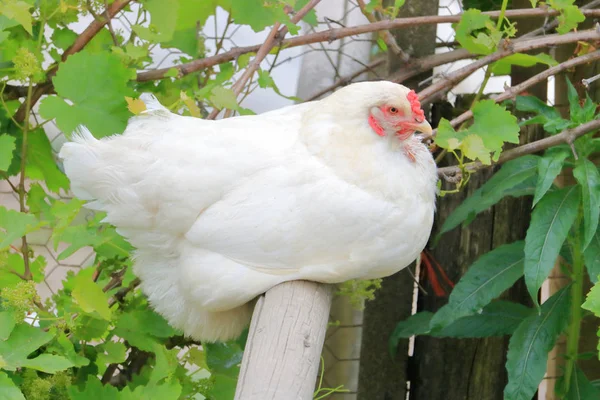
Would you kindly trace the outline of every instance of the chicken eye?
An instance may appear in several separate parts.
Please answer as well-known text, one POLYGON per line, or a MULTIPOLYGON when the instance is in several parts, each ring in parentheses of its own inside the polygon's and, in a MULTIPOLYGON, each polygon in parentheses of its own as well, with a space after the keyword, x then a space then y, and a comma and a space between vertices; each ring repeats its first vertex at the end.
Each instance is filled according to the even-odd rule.
POLYGON ((389 110, 390 113, 394 114, 398 113, 398 109, 395 107, 390 107, 389 110))

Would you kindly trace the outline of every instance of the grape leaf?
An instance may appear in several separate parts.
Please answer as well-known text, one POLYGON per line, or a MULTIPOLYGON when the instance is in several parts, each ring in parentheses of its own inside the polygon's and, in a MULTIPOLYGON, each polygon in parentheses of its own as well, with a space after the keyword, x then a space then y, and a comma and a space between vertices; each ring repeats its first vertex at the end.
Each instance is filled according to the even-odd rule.
POLYGON ((504 142, 519 144, 519 133, 520 129, 518 125, 517 120, 510 112, 506 111, 505 107, 497 104, 492 100, 484 100, 479 102, 473 107, 474 123, 468 130, 469 133, 477 135, 481 137, 485 146, 490 152, 495 153, 495 159, 496 161, 502 149, 504 142))
POLYGON ((55 118, 58 125, 65 133, 72 133, 78 125, 82 124, 89 128, 94 135, 100 137, 122 132, 130 115, 124 97, 132 94, 127 85, 129 80, 135 78, 135 71, 129 69, 122 65, 118 56, 107 52, 91 54, 85 50, 69 57, 60 67, 53 81, 58 96, 49 96, 40 103, 40 114, 47 119, 55 118), (73 104, 68 104, 65 99, 70 100, 73 104))
POLYGON ((570 299, 569 292, 570 286, 567 286, 548 299, 541 307, 541 313, 533 315, 527 318, 520 324, 511 337, 507 357, 506 367, 508 374, 508 383, 504 391, 505 400, 531 400, 544 376, 549 352, 553 348, 557 338, 566 326, 568 322, 570 299))
MULTIPOLYGON (((255 32, 259 32, 279 21, 283 23, 289 22, 289 18, 283 9, 284 3, 271 0, 229 0, 227 1, 221 1, 220 5, 226 9, 230 8, 233 19, 236 24, 245 24, 250 26, 255 32)), ((289 33, 294 34, 293 26, 289 33)), ((290 25, 287 25, 289 30, 290 25)))
POLYGON ((59 169, 55 161, 51 145, 43 129, 36 129, 28 135, 27 159, 26 168, 27 176, 32 179, 44 180, 47 188, 56 193, 61 189, 68 190, 69 186, 69 181, 65 174, 59 169))
POLYGON ((172 40, 176 26, 180 1, 176 0, 167 1, 161 0, 146 0, 144 4, 146 10, 150 13, 151 19, 151 24, 156 28, 155 30, 156 34, 152 41, 161 42, 172 40))
POLYGON ((538 178, 533 201, 533 206, 535 206, 552 185, 555 179, 561 171, 565 160, 570 154, 569 152, 561 149, 557 151, 547 151, 543 157, 539 159, 538 168, 538 178))
POLYGON ((0 371, 0 391, 3 400, 26 400, 24 396, 20 390, 8 376, 5 372, 0 371))
POLYGON ((7 171, 11 163, 13 155, 13 152, 15 148, 15 138, 11 136, 5 134, 0 136, 0 170, 7 171))
POLYGON ((12 312, 6 311, 2 311, 4 312, 0 312, 0 341, 5 341, 10 335, 15 326, 16 321, 12 312))
POLYGON ((474 314, 500 295, 509 288, 523 275, 524 247, 524 242, 520 241, 501 246, 483 255, 470 266, 468 270, 451 292, 448 303, 436 312, 430 323, 431 330, 439 329, 464 316, 474 314))
POLYGON ((582 248, 585 250, 596 234, 600 215, 600 174, 596 166, 592 162, 584 158, 578 161, 578 165, 573 170, 573 174, 581 187, 584 223, 584 238, 582 248))
POLYGON ((13 241, 25 235, 38 229, 42 225, 34 215, 28 214, 6 209, 4 206, 0 206, 0 249, 4 249, 10 246, 13 241))
POLYGON ((65 370, 73 366, 74 364, 66 358, 62 356, 49 354, 42 354, 32 359, 28 359, 24 360, 20 363, 20 366, 37 370, 48 373, 54 373, 65 370))
POLYGON ((2 368, 6 370, 13 371, 17 368, 24 365, 28 360, 28 356, 33 352, 51 340, 53 335, 38 328, 33 327, 28 324, 23 323, 16 326, 6 341, 0 341, 0 358, 6 363, 2 368))
POLYGON ((219 86, 215 86, 212 91, 212 95, 210 96, 210 100, 217 108, 222 109, 226 109, 224 108, 235 110, 239 108, 238 102, 233 90, 219 86))
POLYGON ((61 29, 55 29, 52 35, 51 40, 52 44, 57 47, 61 49, 65 50, 70 47, 78 36, 76 32, 66 28, 61 29))
POLYGON ((89 313, 96 313, 105 320, 110 320, 112 314, 108 304, 108 296, 101 288, 101 287, 92 280, 91 275, 94 271, 93 269, 84 269, 74 278, 74 287, 71 293, 74 299, 84 312, 89 313))
POLYGON ((475 9, 469 9, 462 14, 459 22, 454 27, 456 33, 455 37, 462 47, 472 53, 486 55, 492 53, 495 49, 495 45, 491 47, 481 43, 481 39, 476 42, 477 32, 485 28, 491 21, 490 17, 480 12, 482 11, 475 9))
POLYGON ((11 0, 7 1, 0 1, 0 14, 14 20, 20 24, 32 36, 32 18, 31 14, 28 10, 33 6, 28 4, 24 1, 18 0, 11 0))
POLYGON ((525 266, 524 270, 525 280, 528 290, 535 304, 537 304, 537 295, 539 289, 553 267, 562 246, 577 215, 580 195, 580 191, 574 186, 555 191, 543 197, 533 211, 530 225, 527 231, 525 242, 525 266))
POLYGON ((88 375, 87 381, 81 388, 76 385, 73 385, 68 388, 69 395, 71 400, 109 400, 122 399, 121 395, 116 387, 109 385, 103 385, 98 378, 92 375, 88 375))

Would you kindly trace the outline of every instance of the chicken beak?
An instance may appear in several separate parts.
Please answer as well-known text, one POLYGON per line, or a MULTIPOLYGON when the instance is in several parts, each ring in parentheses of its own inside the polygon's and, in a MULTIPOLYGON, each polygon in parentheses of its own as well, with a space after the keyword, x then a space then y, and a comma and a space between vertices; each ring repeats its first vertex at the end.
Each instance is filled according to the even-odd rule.
POLYGON ((423 122, 416 124, 411 124, 411 127, 416 131, 414 132, 419 132, 422 134, 421 137, 423 140, 428 138, 432 136, 432 128, 429 123, 425 120, 423 122))

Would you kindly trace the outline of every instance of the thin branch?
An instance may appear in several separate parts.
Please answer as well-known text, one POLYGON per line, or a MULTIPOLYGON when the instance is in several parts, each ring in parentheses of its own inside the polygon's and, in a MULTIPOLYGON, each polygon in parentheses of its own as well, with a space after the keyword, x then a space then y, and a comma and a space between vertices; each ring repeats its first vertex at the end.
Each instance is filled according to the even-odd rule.
MULTIPOLYGON (((402 50, 397 43, 394 37, 389 30, 383 30, 379 32, 379 36, 384 42, 394 55, 398 56, 402 61, 407 62, 409 61, 410 57, 407 53, 402 50)), ((371 23, 379 22, 374 13, 367 12, 366 7, 364 0, 357 0, 359 6, 362 13, 367 19, 371 23)))
MULTIPOLYGON (((265 41, 260 47, 256 55, 245 70, 242 75, 233 86, 232 89, 236 97, 241 94, 245 86, 259 68, 261 63, 274 47, 279 45, 289 30, 286 25, 280 29, 281 23, 277 22, 272 28, 268 36, 265 41)), ((292 24, 296 24, 311 10, 321 1, 319 0, 311 0, 290 19, 292 24)), ((211 112, 208 119, 214 119, 221 110, 216 109, 211 112)))
MULTIPOLYGON (((537 74, 517 85, 507 89, 501 94, 493 98, 498 103, 514 97, 518 94, 560 72, 574 67, 580 65, 589 63, 593 61, 600 60, 600 50, 578 57, 566 61, 537 74)), ((454 128, 473 117, 473 111, 469 110, 449 122, 454 128)), ((437 129, 431 134, 435 135, 437 129)))
MULTIPOLYGON (((528 38, 540 35, 540 34, 544 34, 552 30, 557 27, 560 22, 556 18, 550 22, 545 24, 541 27, 527 33, 521 36, 521 38, 528 38)), ((600 0, 594 0, 589 3, 584 5, 580 7, 580 10, 586 10, 593 9, 598 6, 600 6, 600 0)))
POLYGON ((350 75, 343 77, 328 87, 324 88, 304 101, 311 101, 315 100, 339 87, 344 86, 348 84, 353 80, 359 76, 381 65, 385 64, 386 60, 382 58, 374 61, 362 68, 356 71, 350 75))
MULTIPOLYGON (((28 136, 30 125, 29 119, 32 105, 31 99, 33 83, 30 78, 28 87, 27 96, 23 104, 25 105, 25 112, 24 125, 22 135, 20 174, 20 179, 18 188, 19 206, 20 213, 24 213, 27 211, 25 207, 25 201, 26 193, 25 189, 26 167, 28 148, 28 136)), ((22 251, 24 263, 24 274, 25 279, 31 279, 32 275, 30 269, 28 244, 26 235, 22 235, 22 251)))
MULTIPOLYGON (((500 155, 499 160, 492 165, 498 165, 525 155, 536 153, 551 147, 563 144, 571 144, 579 137, 596 130, 600 129, 600 120, 597 119, 574 128, 564 130, 558 134, 535 141, 504 152, 500 155)), ((451 177, 461 173, 461 169, 457 166, 438 168, 438 175, 442 177, 451 177)), ((481 162, 478 161, 464 165, 469 172, 474 172, 482 168, 490 167, 490 165, 483 165, 481 162)))
POLYGON ((451 88, 466 78, 471 74, 480 68, 507 56, 519 52, 526 52, 534 49, 563 44, 580 41, 600 40, 600 33, 595 29, 569 33, 563 35, 557 34, 516 42, 504 42, 499 45, 500 49, 493 53, 477 60, 472 63, 449 74, 442 79, 433 84, 419 93, 420 102, 431 102, 436 99, 441 97, 451 88))
MULTIPOLYGON (((460 20, 462 14, 443 16, 428 16, 400 18, 352 27, 331 29, 283 40, 280 44, 283 49, 321 42, 331 42, 345 37, 385 30, 397 29, 421 25, 455 22, 460 20)), ((182 76, 219 64, 233 60, 243 54, 251 52, 257 52, 262 45, 253 45, 255 46, 237 47, 227 52, 196 60, 176 66, 138 73, 137 78, 138 82, 163 79, 168 71, 172 68, 177 68, 182 76)), ((506 11, 505 17, 513 19, 522 18, 552 16, 558 15, 557 11, 550 9, 518 9, 506 11)), ((600 17, 600 9, 581 10, 586 17, 600 17)), ((496 19, 501 12, 498 11, 481 13, 496 19)))

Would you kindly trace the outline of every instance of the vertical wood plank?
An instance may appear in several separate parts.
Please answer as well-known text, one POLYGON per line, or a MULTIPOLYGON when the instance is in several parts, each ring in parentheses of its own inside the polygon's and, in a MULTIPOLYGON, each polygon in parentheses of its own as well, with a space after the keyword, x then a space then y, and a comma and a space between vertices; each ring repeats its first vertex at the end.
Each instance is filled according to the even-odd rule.
POLYGON ((281 284, 271 289, 259 298, 254 311, 235 396, 235 400, 273 400, 277 399, 304 400, 312 399, 331 305, 331 286, 305 281, 294 281, 281 284))

